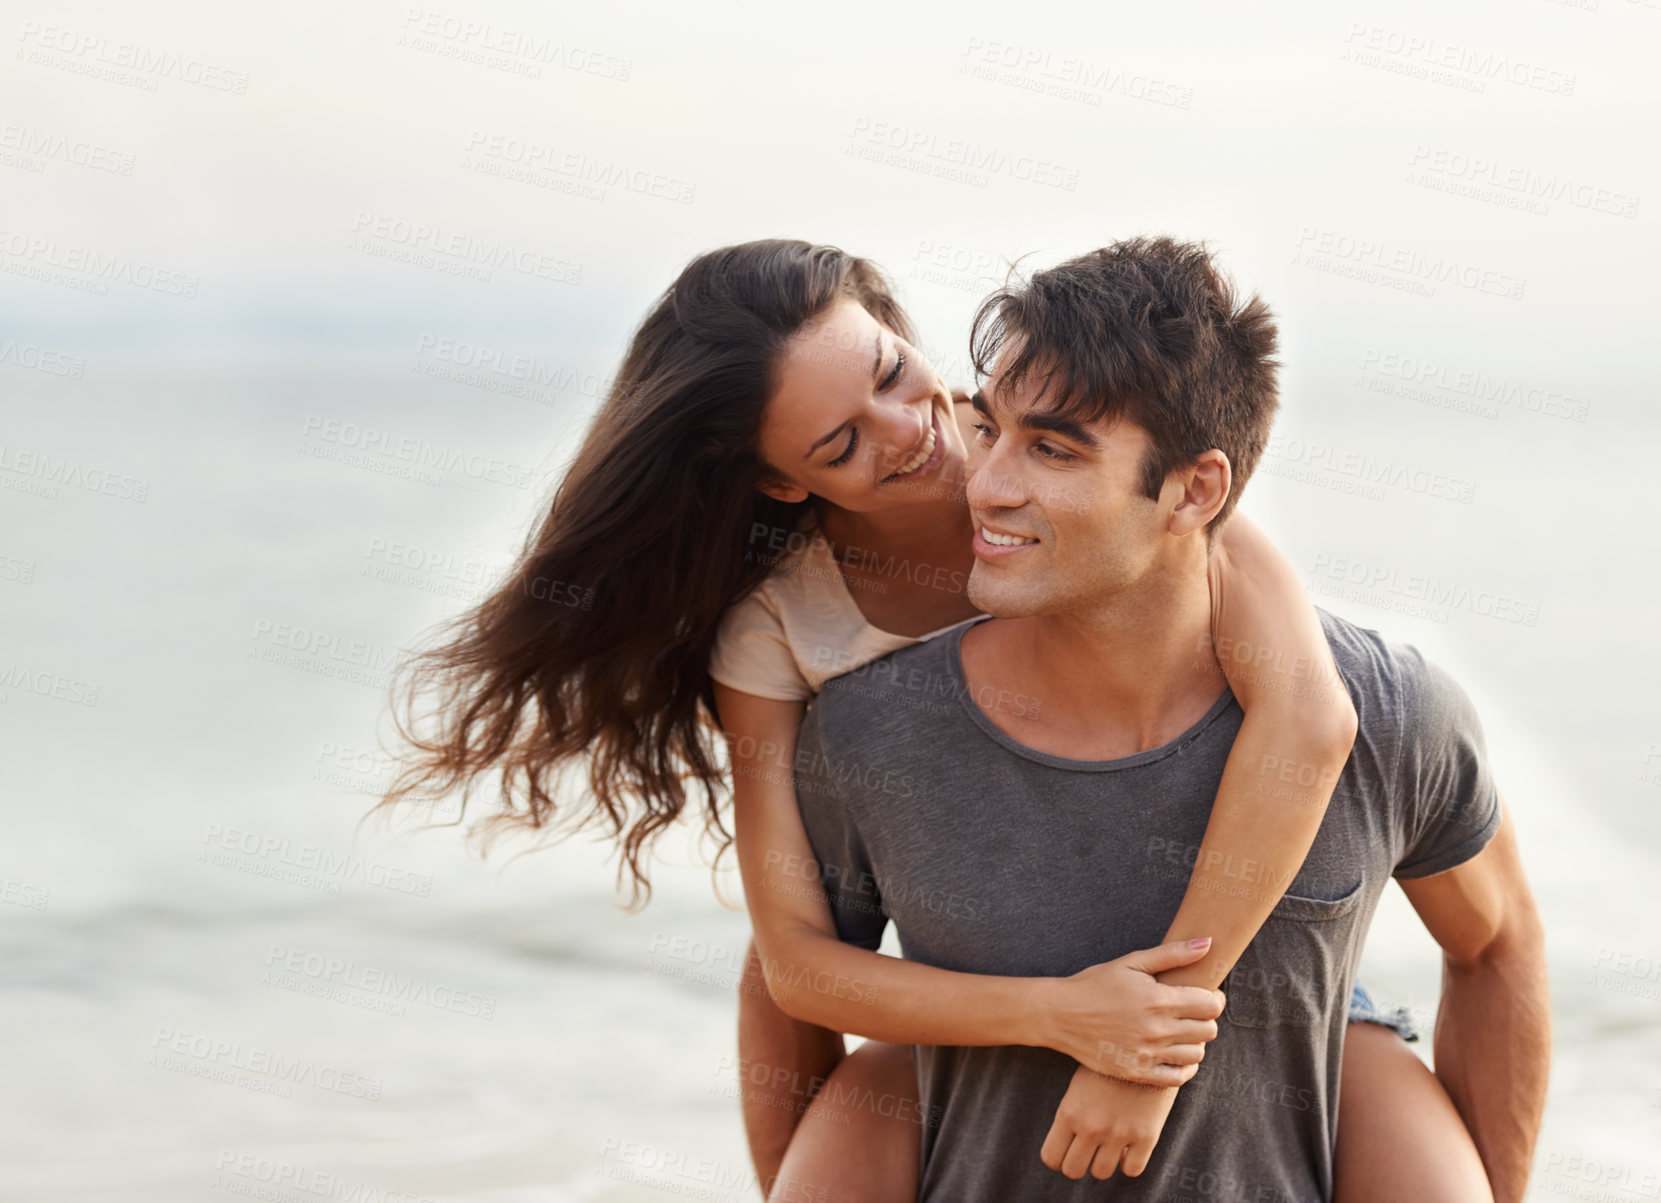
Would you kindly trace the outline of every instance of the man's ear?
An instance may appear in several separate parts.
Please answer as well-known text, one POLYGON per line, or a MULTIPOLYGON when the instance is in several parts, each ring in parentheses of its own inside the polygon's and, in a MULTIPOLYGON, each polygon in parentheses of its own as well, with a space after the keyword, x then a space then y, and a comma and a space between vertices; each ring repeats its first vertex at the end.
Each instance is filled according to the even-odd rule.
POLYGON ((768 475, 758 485, 759 490, 772 499, 786 503, 796 503, 806 500, 810 495, 806 490, 777 476, 768 475))
POLYGON ((1216 448, 1204 452, 1191 464, 1174 471, 1169 479, 1182 490, 1170 517, 1168 528, 1171 534, 1184 535, 1203 530, 1222 508, 1229 495, 1232 479, 1231 467, 1225 454, 1216 448))

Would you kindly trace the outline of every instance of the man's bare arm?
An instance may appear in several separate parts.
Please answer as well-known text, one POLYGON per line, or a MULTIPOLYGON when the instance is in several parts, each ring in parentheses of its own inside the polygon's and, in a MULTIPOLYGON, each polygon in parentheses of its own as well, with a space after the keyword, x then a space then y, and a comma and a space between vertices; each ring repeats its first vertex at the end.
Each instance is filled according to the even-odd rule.
POLYGON ((1470 1131, 1488 1173, 1496 1203, 1521 1203, 1543 1114, 1550 1057, 1549 985, 1545 963, 1542 923, 1522 868, 1512 817, 1502 800, 1502 825, 1486 849, 1464 864, 1433 876, 1401 881, 1404 893, 1444 952, 1443 986, 1434 1041, 1435 1070, 1470 1131))

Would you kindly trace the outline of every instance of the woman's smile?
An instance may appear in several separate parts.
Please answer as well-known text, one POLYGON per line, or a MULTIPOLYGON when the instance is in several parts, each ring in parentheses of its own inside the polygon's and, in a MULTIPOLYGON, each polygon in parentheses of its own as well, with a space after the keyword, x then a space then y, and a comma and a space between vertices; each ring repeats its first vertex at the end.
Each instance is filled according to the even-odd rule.
POLYGON ((879 483, 889 484, 925 476, 935 470, 944 457, 945 441, 941 436, 939 413, 931 406, 929 427, 921 444, 910 454, 897 471, 882 479, 879 483))

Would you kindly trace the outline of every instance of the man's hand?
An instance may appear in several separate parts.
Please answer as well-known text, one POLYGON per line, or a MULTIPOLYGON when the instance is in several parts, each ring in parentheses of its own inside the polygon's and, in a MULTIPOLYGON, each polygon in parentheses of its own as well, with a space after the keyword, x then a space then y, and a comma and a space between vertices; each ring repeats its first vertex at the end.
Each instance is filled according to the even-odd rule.
POLYGON ((1082 1179, 1087 1171, 1097 1178, 1106 1180, 1119 1168, 1129 1177, 1139 1176, 1146 1167, 1177 1095, 1177 1089, 1148 1087, 1104 1076, 1080 1065, 1069 1085, 1040 1153, 1043 1163, 1072 1179, 1082 1179))

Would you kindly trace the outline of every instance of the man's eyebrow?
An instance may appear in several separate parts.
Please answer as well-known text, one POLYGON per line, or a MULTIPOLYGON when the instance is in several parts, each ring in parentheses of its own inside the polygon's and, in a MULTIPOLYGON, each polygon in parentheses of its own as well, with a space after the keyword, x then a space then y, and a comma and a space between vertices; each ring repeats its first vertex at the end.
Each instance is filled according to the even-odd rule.
MULTIPOLYGON (((1028 411, 1020 416, 1017 423, 1021 428, 1058 434, 1088 448, 1100 448, 1101 440, 1080 423, 1067 417, 1050 413, 1028 411)), ((990 406, 981 390, 977 390, 969 399, 975 411, 989 420, 993 420, 990 406)))
POLYGON ((1045 431, 1060 435, 1086 447, 1099 448, 1100 440, 1080 423, 1064 416, 1029 411, 1021 416, 1018 425, 1029 430, 1045 431))

